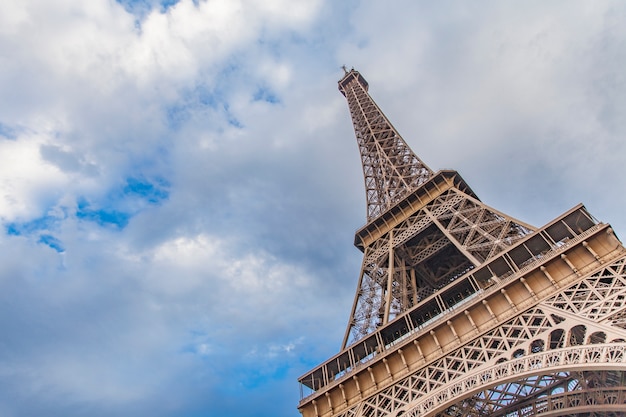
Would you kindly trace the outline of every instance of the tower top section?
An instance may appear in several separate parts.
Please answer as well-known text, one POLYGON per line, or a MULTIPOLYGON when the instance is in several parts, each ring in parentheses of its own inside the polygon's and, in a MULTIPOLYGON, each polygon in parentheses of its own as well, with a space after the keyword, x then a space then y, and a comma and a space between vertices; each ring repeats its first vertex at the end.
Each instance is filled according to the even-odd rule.
POLYGON ((377 105, 368 93, 368 83, 360 73, 352 68, 349 72, 344 66, 345 75, 338 83, 339 90, 346 97, 354 127, 362 163, 366 190, 367 220, 369 221, 381 215, 433 176, 433 171, 416 156, 377 105))
POLYGON ((357 71, 352 68, 349 72, 344 65, 343 70, 344 68, 345 75, 339 82, 339 89, 342 94, 346 96, 346 89, 349 84, 355 81, 362 85, 367 93, 369 85, 362 75, 357 71))

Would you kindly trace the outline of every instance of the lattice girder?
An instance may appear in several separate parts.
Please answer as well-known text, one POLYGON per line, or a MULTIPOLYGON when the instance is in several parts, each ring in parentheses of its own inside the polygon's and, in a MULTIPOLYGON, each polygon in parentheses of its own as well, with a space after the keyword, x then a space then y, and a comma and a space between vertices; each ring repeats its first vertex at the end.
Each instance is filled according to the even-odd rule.
MULTIPOLYGON (((522 347, 526 352, 517 358, 511 356, 505 364, 521 358, 532 358, 532 342, 540 339, 544 341, 543 346, 549 346, 549 333, 560 329, 565 334, 580 326, 580 320, 570 312, 550 305, 557 299, 563 299, 564 295, 574 298, 581 282, 577 282, 546 301, 542 311, 535 309, 524 312, 507 324, 501 325, 488 334, 453 354, 449 354, 428 367, 420 374, 415 374, 401 381, 396 381, 392 387, 346 411, 337 416, 378 416, 397 415, 404 410, 411 411, 402 415, 431 415, 422 413, 414 413, 413 407, 406 408, 416 401, 423 401, 427 395, 452 384, 478 369, 500 365, 497 359, 512 355, 522 347), (567 319, 555 317, 554 312, 562 313, 567 319)), ((489 403, 493 412, 494 404, 500 404, 500 415, 513 415, 508 412, 521 409, 523 404, 516 408, 514 399, 534 404, 530 409, 535 411, 555 411, 545 407, 541 410, 528 397, 532 392, 525 388, 532 379, 520 379, 521 373, 536 366, 531 360, 523 366, 510 368, 514 376, 512 382, 502 383, 483 389, 473 401, 475 412, 480 400, 489 403)), ((602 363, 615 362, 624 363, 624 347, 623 343, 605 345, 611 351, 602 353, 597 346, 590 345, 574 346, 584 349, 585 358, 577 363, 572 362, 571 356, 557 356, 545 360, 546 367, 566 364, 565 370, 571 371, 574 364, 580 372, 598 368, 602 363)), ((586 412, 599 412, 607 404, 613 406, 610 398, 616 398, 611 391, 596 390, 607 399, 583 409, 572 404, 572 395, 568 396, 569 405, 564 406, 562 415, 586 412)), ((626 333, 620 328, 611 326, 605 322, 595 322, 587 317, 582 320, 588 326, 587 333, 595 333, 599 330, 612 334, 605 338, 626 337, 626 333)), ((623 258, 586 279, 592 281, 598 277, 606 278, 606 270, 619 271, 618 266, 625 262, 623 258)), ((565 371, 556 369, 554 374, 546 374, 546 378, 560 375, 565 371)), ((561 337, 559 343, 564 344, 573 338, 561 337)), ((454 398, 457 402, 460 392, 453 390, 454 398)), ((575 394, 588 401, 588 394, 575 394)), ((537 397, 536 404, 547 403, 537 397)), ((612 295, 604 291, 604 300, 612 295)), ((616 412, 624 409, 614 407, 610 409, 616 412)), ((504 381, 503 375, 498 375, 500 382, 504 381)), ((481 415, 469 412, 461 415, 481 415)), ((595 298, 590 302, 597 303, 595 298)))
POLYGON ((354 127, 362 163, 365 183, 367 204, 367 216, 368 220, 378 216, 430 178, 434 173, 413 152, 390 122, 367 93, 368 84, 358 72, 352 70, 346 74, 339 84, 339 89, 347 99, 354 127))
MULTIPOLYGON (((550 351, 533 354, 506 362, 485 367, 479 371, 469 374, 446 386, 407 405, 388 415, 400 415, 413 417, 434 415, 451 408, 463 409, 462 403, 469 400, 474 406, 474 410, 479 412, 486 407, 492 414, 507 415, 532 402, 531 398, 539 399, 538 394, 544 392, 546 387, 553 388, 558 397, 563 386, 561 381, 565 375, 569 375, 568 383, 576 380, 576 375, 597 374, 607 375, 616 373, 623 374, 626 370, 626 356, 624 352, 626 343, 582 346, 571 346, 550 351)), ((601 412, 606 404, 614 404, 614 395, 603 396, 604 391, 612 391, 612 385, 602 387, 596 386, 590 389, 586 387, 578 390, 587 393, 586 398, 595 398, 588 396, 590 392, 601 394, 602 401, 584 404, 592 411, 601 412)), ((570 415, 570 408, 578 409, 578 403, 570 404, 559 410, 561 415, 570 415)), ((621 403, 618 411, 626 411, 626 403, 621 403)))
MULTIPOLYGON (((580 237, 568 238, 567 243, 555 245, 557 249, 553 254, 549 251, 544 254, 542 260, 547 267, 545 273, 536 262, 534 269, 527 269, 534 265, 520 259, 521 264, 527 265, 519 272, 526 274, 524 281, 519 275, 508 278, 509 286, 517 282, 518 290, 511 287, 505 292, 503 286, 490 287, 491 294, 498 295, 502 303, 483 294, 483 302, 478 302, 475 308, 467 306, 468 311, 456 313, 459 318, 435 328, 437 337, 426 334, 420 339, 420 345, 401 347, 400 358, 406 363, 404 370, 414 375, 407 378, 406 386, 407 398, 418 398, 441 385, 449 384, 461 373, 470 372, 473 368, 489 362, 494 362, 520 348, 531 350, 530 342, 542 339, 545 346, 552 342, 545 337, 547 329, 566 328, 571 317, 578 318, 567 311, 558 309, 546 303, 541 311, 531 309, 517 312, 511 320, 510 325, 496 318, 492 332, 476 339, 459 350, 440 349, 441 362, 433 362, 432 367, 419 372, 412 369, 426 358, 412 353, 421 350, 430 357, 438 351, 427 347, 438 340, 442 345, 454 343, 454 338, 446 340, 446 332, 450 338, 456 326, 457 332, 463 323, 458 321, 465 317, 472 322, 478 320, 480 311, 487 312, 490 306, 498 316, 507 317, 508 312, 499 310, 498 304, 513 302, 521 306, 540 300, 537 295, 555 294, 554 299, 564 294, 576 294, 570 289, 580 287, 579 282, 590 277, 578 273, 588 270, 590 275, 601 277, 606 281, 610 278, 607 271, 612 271, 622 279, 618 265, 623 262, 624 250, 605 226, 595 226, 586 231, 581 231, 580 237), (520 290, 525 291, 527 298, 519 299, 514 295, 520 290), (599 254, 598 259, 582 255, 593 252, 599 254), (563 275, 560 271, 570 270, 569 275, 563 275), (486 307, 482 307, 486 299, 490 300, 486 307), (538 338, 537 335, 543 331, 544 335, 538 338), (588 267, 584 262, 592 262, 588 267), (604 252, 599 252, 602 245, 604 252)), ((607 325, 600 316, 593 334, 604 331, 603 337, 593 336, 599 341, 620 339, 615 332, 607 331, 608 328, 623 332, 622 328, 607 325)), ((356 415, 387 415, 391 411, 381 409, 379 404, 373 407, 364 397, 357 405, 365 411, 356 415)), ((370 391, 367 373, 358 377, 361 392, 370 391)), ((386 367, 391 373, 403 372, 391 356, 386 367)), ((386 372, 384 368, 373 368, 373 379, 380 380, 379 372, 386 372)), ((578 217, 578 212, 574 210, 565 214, 563 218, 578 217)), ((392 387, 406 384, 394 378, 392 387)), ((348 406, 346 415, 351 415, 355 410, 348 406)), ((468 340, 465 334, 459 333, 461 340, 468 340)), ((477 331, 484 326, 477 321, 477 331)), ((347 380, 344 384, 347 391, 349 385, 347 380)), ((335 399, 333 407, 340 405, 335 399)), ((611 294, 606 293, 606 299, 610 299, 611 294)), ((565 330, 562 337, 564 342, 566 334, 565 330)), ((326 415, 325 411, 318 415, 326 415)), ((528 243, 532 248, 535 244, 528 243)), ((499 262, 497 257, 493 262, 499 262)))
POLYGON ((602 415, 607 412, 624 412, 626 405, 626 387, 624 387, 624 373, 620 371, 585 371, 583 372, 559 372, 531 377, 493 387, 471 397, 458 402, 436 415, 443 417, 466 417, 478 415, 521 417, 540 415, 574 415, 582 413, 598 413, 602 415), (593 386, 588 386, 590 376, 594 376, 594 381, 598 383, 593 386), (616 385, 610 377, 619 374, 619 381, 616 385), (505 393, 503 397, 496 396, 498 392, 505 393), (515 393, 510 397, 505 397, 511 392, 515 393), (517 384, 515 388, 510 387, 517 384))
MULTIPOLYGON (((504 334, 497 332, 475 343, 473 347, 468 347, 445 357, 425 368, 421 372, 414 375, 405 383, 398 383, 387 390, 381 392, 380 396, 387 397, 395 396, 397 403, 381 402, 378 397, 371 401, 364 402, 361 413, 356 415, 369 416, 385 416, 406 409, 408 405, 417 401, 421 401, 428 396, 457 380, 473 373, 489 364, 496 364, 495 359, 512 352, 512 348, 518 349, 523 344, 509 341, 506 335, 510 335, 510 329, 521 329, 520 322, 515 325, 512 323, 510 328, 504 334), (493 345, 488 338, 495 338, 505 342, 497 344, 498 348, 494 349, 484 348, 493 345), (398 397, 399 386, 407 387, 410 385, 411 389, 403 389, 404 395, 398 397), (391 408, 394 404, 399 404, 397 400, 403 400, 402 407, 391 408), (383 403, 388 407, 381 407, 383 403)), ((536 330, 527 330, 529 334, 540 337, 541 333, 536 330)), ((460 395, 460 391, 454 391, 450 398, 460 395)), ((553 326, 545 329, 554 330, 553 326)), ((506 393, 510 395, 519 395, 514 393, 506 393)), ((518 342, 523 339, 518 337, 518 342)))
MULTIPOLYGON (((497 327, 490 332, 457 350, 446 355, 402 381, 396 381, 394 386, 378 395, 390 396, 398 392, 399 386, 403 387, 404 395, 396 398, 396 403, 389 403, 387 408, 381 406, 381 402, 366 400, 357 406, 361 411, 356 413, 357 416, 388 416, 402 410, 408 410, 410 404, 420 401, 445 386, 482 368, 496 366, 500 360, 506 363, 516 360, 515 353, 522 350, 521 359, 533 355, 532 344, 541 340, 545 349, 550 347, 551 335, 558 331, 563 331, 555 349, 562 349, 568 340, 567 336, 573 329, 584 325, 588 335, 603 331, 606 335, 605 340, 626 340, 626 331, 616 326, 611 326, 601 315, 592 319, 588 317, 581 318, 570 311, 554 307, 554 301, 578 296, 576 289, 581 288, 581 282, 601 282, 607 286, 607 271, 612 271, 614 280, 620 284, 610 286, 616 291, 626 290, 625 277, 622 267, 626 261, 626 257, 622 257, 591 275, 563 289, 534 308, 520 314, 512 320, 497 327), (404 404, 398 408, 398 400, 403 400, 404 404)), ((600 358, 588 353, 586 362, 592 363, 600 358)), ((610 292, 604 292, 604 298, 599 301, 608 300, 613 296, 610 292)), ((612 355, 618 355, 622 351, 611 348, 612 355)), ((593 344, 578 346, 595 348, 593 344)), ((343 417, 351 414, 337 414, 343 417)), ((594 299, 591 303, 599 302, 594 299)), ((589 341, 585 336, 585 343, 589 341)))
POLYGON ((365 249, 359 288, 356 294, 343 347, 358 340, 413 307, 418 302, 487 259, 499 253, 533 231, 533 228, 494 210, 470 195, 453 187, 442 192, 414 213, 398 223, 365 249), (426 245, 422 251, 415 250, 413 245, 416 239, 426 245), (375 282, 381 286, 375 291, 370 291, 375 282), (437 245, 427 245, 436 240, 437 245), (366 290, 360 285, 368 285, 366 290), (394 262, 388 262, 393 256, 394 262), (375 314, 379 319, 373 320, 375 314))

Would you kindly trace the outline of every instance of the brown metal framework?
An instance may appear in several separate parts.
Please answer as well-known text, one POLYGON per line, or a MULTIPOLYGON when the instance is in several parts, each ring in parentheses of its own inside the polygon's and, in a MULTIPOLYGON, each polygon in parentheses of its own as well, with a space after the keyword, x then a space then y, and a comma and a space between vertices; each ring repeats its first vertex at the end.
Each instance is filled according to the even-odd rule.
POLYGON ((348 101, 363 162, 368 208, 368 223, 356 233, 355 244, 364 254, 359 281, 341 352, 299 378, 303 394, 298 409, 306 417, 441 416, 445 417, 546 415, 615 416, 626 414, 626 250, 609 226, 594 219, 583 205, 578 205, 539 229, 522 223, 482 203, 456 171, 431 172, 411 151, 367 93, 368 84, 358 72, 351 69, 338 84, 348 101))
POLYGON ((534 228, 483 204, 455 171, 446 171, 435 174, 416 156, 368 94, 368 82, 356 71, 350 70, 339 83, 339 90, 346 96, 353 122, 363 165, 369 223, 357 233, 355 244, 365 253, 358 286, 342 348, 360 339, 415 305, 442 287, 531 232, 534 228))
POLYGON ((364 173, 367 205, 367 218, 370 220, 380 215, 431 177, 433 173, 412 151, 368 94, 368 84, 362 76, 356 71, 352 70, 339 82, 339 89, 346 98, 348 102, 357 138, 364 173))

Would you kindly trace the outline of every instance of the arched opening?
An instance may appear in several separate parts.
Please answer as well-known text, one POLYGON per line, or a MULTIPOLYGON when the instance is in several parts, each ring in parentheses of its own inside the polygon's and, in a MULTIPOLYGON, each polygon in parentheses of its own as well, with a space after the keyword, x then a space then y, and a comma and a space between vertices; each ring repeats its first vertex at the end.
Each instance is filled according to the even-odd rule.
POLYGON ((538 353, 544 350, 545 344, 544 340, 539 339, 533 341, 530 346, 529 353, 533 354, 534 353, 538 353))
POLYGON ((525 354, 524 350, 523 349, 519 349, 515 351, 514 351, 512 355, 512 359, 515 358, 519 358, 524 356, 525 354))
POLYGON ((561 329, 556 329, 550 333, 549 340, 549 347, 551 350, 560 348, 564 346, 564 331, 561 329))
POLYGON ((571 328, 569 332, 568 342, 568 346, 575 346, 584 344, 586 331, 586 326, 582 325, 578 325, 571 328))
POLYGON ((606 341, 606 333, 599 331, 600 332, 595 332, 590 335, 588 343, 591 344, 598 344, 605 343, 606 341))

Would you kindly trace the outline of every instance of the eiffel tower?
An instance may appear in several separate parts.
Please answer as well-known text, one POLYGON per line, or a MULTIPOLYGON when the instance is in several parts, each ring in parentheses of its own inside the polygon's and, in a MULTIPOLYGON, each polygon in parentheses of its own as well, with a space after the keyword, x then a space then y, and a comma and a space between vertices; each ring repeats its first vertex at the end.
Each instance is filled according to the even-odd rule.
POLYGON ((484 204, 455 170, 433 171, 412 151, 368 93, 368 83, 358 71, 344 69, 345 75, 339 82, 339 90, 347 99, 363 167, 367 207, 367 224, 355 233, 355 245, 364 255, 358 285, 340 352, 299 378, 301 397, 298 407, 303 417, 446 416, 597 416, 626 415, 626 251, 610 226, 595 219, 581 203, 539 228, 526 224, 484 204))

